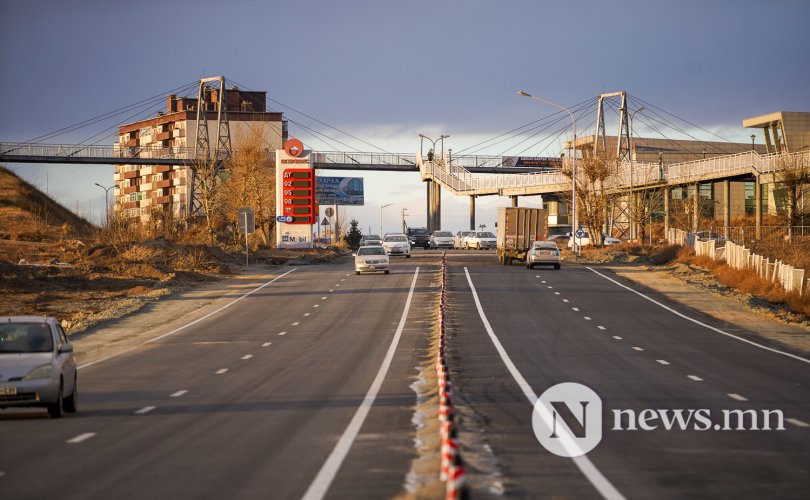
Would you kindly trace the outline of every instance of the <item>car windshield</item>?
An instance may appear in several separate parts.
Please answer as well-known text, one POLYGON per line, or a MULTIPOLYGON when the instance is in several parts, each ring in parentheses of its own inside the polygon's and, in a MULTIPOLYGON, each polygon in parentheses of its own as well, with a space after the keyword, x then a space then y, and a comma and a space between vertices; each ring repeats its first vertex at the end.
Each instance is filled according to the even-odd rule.
POLYGON ((385 255, 385 250, 381 247, 362 247, 358 249, 357 256, 374 255, 385 255))
POLYGON ((495 238, 494 234, 490 232, 479 232, 475 235, 479 238, 495 238))
POLYGON ((447 231, 438 231, 434 233, 435 238, 436 237, 452 237, 452 233, 451 233, 447 231))
POLYGON ((0 353, 17 353, 40 352, 49 352, 53 350, 53 340, 49 326, 45 323, 3 323, 0 327, 0 353))
POLYGON ((366 235, 365 238, 367 240, 379 240, 381 239, 379 235, 366 235))
POLYGON ((410 228, 408 232, 412 235, 424 235, 428 234, 428 232, 426 228, 410 228))
POLYGON ((385 242, 403 242, 407 241, 405 237, 401 235, 398 235, 394 236, 388 236, 385 238, 385 242))

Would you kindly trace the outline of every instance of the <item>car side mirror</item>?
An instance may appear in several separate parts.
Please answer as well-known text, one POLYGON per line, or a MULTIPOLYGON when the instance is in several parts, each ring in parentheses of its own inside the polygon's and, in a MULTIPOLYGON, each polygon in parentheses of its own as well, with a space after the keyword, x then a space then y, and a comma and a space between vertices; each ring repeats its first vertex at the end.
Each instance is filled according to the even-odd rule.
POLYGON ((68 343, 69 344, 64 344, 59 347, 58 351, 60 354, 63 353, 70 353, 74 352, 74 348, 73 348, 72 344, 68 343))
POLYGON ((355 257, 358 255, 356 253, 352 253, 352 256, 355 257))

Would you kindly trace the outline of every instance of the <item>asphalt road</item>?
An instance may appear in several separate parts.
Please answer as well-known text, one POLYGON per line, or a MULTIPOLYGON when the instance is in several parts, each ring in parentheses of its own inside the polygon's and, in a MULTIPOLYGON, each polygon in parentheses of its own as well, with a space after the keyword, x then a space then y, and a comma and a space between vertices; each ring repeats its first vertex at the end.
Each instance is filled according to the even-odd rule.
MULTIPOLYGON (((80 413, 53 421, 42 410, 0 411, 0 499, 79 498, 83 499, 186 498, 390 498, 401 494, 415 454, 413 414, 416 396, 410 387, 429 347, 430 311, 436 300, 439 253, 416 250, 413 259, 394 258, 391 274, 355 276, 350 258, 331 264, 281 269, 273 283, 178 331, 176 321, 154 335, 167 335, 80 370, 80 413)), ((805 355, 766 342, 753 333, 683 307, 635 285, 629 285, 659 304, 621 286, 609 273, 565 263, 560 271, 498 265, 493 252, 459 251, 449 255, 449 364, 457 401, 478 418, 474 442, 461 447, 470 457, 487 444, 508 498, 761 498, 805 498, 810 488, 810 368, 805 355), (532 399, 560 382, 577 382, 592 388, 602 399, 603 440, 582 460, 554 456, 536 440, 532 427, 532 399), (649 410, 706 409, 715 425, 725 410, 781 410, 785 430, 663 430, 659 418, 657 430, 613 430, 613 410, 649 410)), ((472 497, 488 497, 486 477, 472 482, 472 497)), ((470 478, 484 473, 470 463, 470 478)))
POLYGON ((77 415, 53 421, 40 411, 0 412, 0 499, 79 498, 83 499, 170 498, 301 498, 313 483, 330 498, 386 498, 402 493, 404 480, 415 455, 412 418, 415 394, 410 387, 427 345, 428 327, 424 313, 432 296, 431 283, 437 260, 396 259, 390 275, 354 275, 351 258, 336 264, 301 267, 211 317, 160 340, 80 370, 80 409, 77 415), (395 337, 399 340, 372 406, 331 477, 318 474, 364 401, 395 337))
POLYGON ((484 438, 500 462, 507 492, 519 497, 586 498, 615 495, 630 498, 808 498, 810 478, 810 364, 789 356, 798 354, 767 342, 749 332, 680 306, 635 285, 628 285, 662 304, 656 304, 610 280, 615 279, 601 270, 602 276, 581 265, 563 265, 562 270, 500 266, 485 258, 453 255, 449 260, 451 334, 448 352, 455 385, 463 399, 485 422, 484 438), (578 382, 596 391, 603 403, 603 435, 601 443, 586 456, 593 469, 549 452, 535 438, 532 427, 532 405, 496 349, 475 302, 470 282, 477 292, 481 308, 505 354, 536 395, 561 382, 578 382), (721 430, 664 430, 659 418, 656 431, 614 430, 614 410, 635 410, 704 409, 711 412, 711 427, 723 422, 722 410, 781 410, 785 419, 783 431, 721 430), (713 327, 782 352, 772 352, 707 328, 713 327), (666 309, 662 305, 704 324, 697 324, 666 309))

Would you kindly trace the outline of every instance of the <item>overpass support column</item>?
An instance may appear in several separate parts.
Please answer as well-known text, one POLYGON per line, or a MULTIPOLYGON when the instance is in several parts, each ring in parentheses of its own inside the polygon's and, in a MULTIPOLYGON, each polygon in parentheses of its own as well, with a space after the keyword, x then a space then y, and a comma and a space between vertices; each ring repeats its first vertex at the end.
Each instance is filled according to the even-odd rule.
POLYGON ((441 229, 441 184, 434 182, 434 210, 433 231, 441 229))
POLYGON ((429 179, 426 182, 426 222, 428 233, 432 234, 433 229, 432 225, 433 221, 433 181, 429 179))
POLYGON ((673 244, 669 239, 670 217, 670 188, 665 186, 664 191, 664 238, 667 239, 669 244, 673 244))
POLYGON ((469 230, 475 230, 475 213, 476 195, 470 195, 469 200, 469 223, 470 221, 469 230))
POLYGON ((730 191, 730 180, 726 178, 723 182, 723 196, 722 207, 723 215, 724 235, 725 239, 730 237, 731 200, 730 191))
POLYGON ((755 238, 758 242, 761 238, 762 214, 762 185, 760 181, 760 177, 756 176, 754 181, 755 201, 755 238))
POLYGON ((693 200, 692 228, 691 227, 692 232, 697 232, 699 227, 700 210, 699 189, 699 184, 696 182, 693 186, 693 192, 692 194, 693 200))
POLYGON ((511 206, 514 207, 518 207, 518 196, 516 195, 512 195, 514 196, 510 196, 511 200, 511 206))

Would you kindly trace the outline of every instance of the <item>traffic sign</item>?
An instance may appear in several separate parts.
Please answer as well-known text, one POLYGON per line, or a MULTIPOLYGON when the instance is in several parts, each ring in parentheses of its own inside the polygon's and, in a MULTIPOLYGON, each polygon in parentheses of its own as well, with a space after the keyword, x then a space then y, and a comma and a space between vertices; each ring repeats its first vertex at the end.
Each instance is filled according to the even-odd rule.
POLYGON ((327 226, 331 225, 330 224, 329 220, 325 217, 324 217, 321 223, 321 225, 327 226))
POLYGON ((239 229, 241 233, 245 234, 249 234, 255 232, 255 224, 254 213, 253 208, 249 207, 243 208, 238 208, 238 217, 239 229))
POLYGON ((328 207, 325 209, 325 213, 326 217, 332 217, 334 214, 334 210, 332 207, 328 207))

